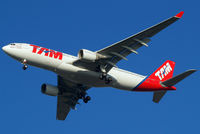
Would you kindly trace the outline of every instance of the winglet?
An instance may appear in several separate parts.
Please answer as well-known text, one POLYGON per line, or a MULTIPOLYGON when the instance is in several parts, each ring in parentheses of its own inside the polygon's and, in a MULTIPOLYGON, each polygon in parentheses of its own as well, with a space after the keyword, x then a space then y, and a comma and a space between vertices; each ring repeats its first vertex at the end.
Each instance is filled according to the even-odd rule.
POLYGON ((177 18, 181 18, 184 13, 184 11, 182 11, 175 16, 177 18))

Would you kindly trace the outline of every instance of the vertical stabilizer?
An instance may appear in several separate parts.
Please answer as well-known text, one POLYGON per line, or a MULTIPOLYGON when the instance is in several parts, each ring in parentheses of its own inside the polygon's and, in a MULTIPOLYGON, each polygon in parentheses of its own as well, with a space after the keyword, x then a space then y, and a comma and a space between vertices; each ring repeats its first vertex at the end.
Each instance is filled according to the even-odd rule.
MULTIPOLYGON (((156 79, 160 81, 164 81, 169 79, 172 78, 174 70, 175 64, 175 62, 168 60, 166 61, 153 73, 148 77, 151 79, 156 79)), ((163 97, 166 94, 167 90, 162 90, 164 91, 154 91, 153 98, 153 102, 158 103, 159 103, 159 102, 163 97)))
POLYGON ((174 70, 175 64, 175 62, 168 60, 166 61, 153 73, 149 76, 149 78, 154 79, 161 80, 159 81, 164 81, 168 79, 172 78, 174 70))

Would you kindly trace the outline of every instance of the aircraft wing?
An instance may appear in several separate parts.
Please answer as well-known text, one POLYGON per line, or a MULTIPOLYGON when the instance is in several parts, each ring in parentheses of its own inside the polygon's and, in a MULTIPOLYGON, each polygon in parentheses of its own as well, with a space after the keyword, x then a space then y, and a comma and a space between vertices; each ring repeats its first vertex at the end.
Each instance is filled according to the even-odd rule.
POLYGON ((70 99, 63 96, 58 96, 57 99, 57 114, 56 119, 59 120, 65 120, 66 117, 70 111, 71 107, 70 104, 65 103, 68 102, 70 99))
POLYGON ((102 49, 97 51, 97 53, 108 56, 110 58, 104 59, 103 59, 99 62, 106 64, 107 66, 106 70, 109 71, 116 63, 122 59, 128 60, 125 57, 132 53, 138 54, 137 49, 143 46, 148 46, 147 44, 150 40, 151 37, 155 35, 162 30, 182 17, 182 16, 184 12, 183 11, 181 12, 175 16, 172 17, 164 21, 149 28, 143 31, 129 37, 114 44, 102 49))
POLYGON ((60 93, 57 98, 57 117, 56 115, 57 120, 65 120, 65 119, 67 116, 71 109, 75 109, 76 104, 78 104, 78 100, 79 100, 78 94, 79 90, 86 90, 90 88, 88 87, 79 87, 81 86, 75 83, 73 83, 67 80, 63 77, 62 76, 58 76, 58 87, 60 91, 60 93))

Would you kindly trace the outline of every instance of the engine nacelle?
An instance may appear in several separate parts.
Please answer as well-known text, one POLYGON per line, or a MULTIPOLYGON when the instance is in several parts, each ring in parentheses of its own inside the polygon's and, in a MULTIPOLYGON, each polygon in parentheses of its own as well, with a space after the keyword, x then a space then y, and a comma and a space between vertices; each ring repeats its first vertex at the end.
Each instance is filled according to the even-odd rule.
POLYGON ((98 59, 97 53, 84 49, 81 49, 78 53, 79 60, 80 59, 88 61, 94 61, 98 59))
POLYGON ((57 86, 50 85, 48 84, 42 84, 41 88, 41 92, 47 95, 53 96, 57 96, 59 92, 59 90, 57 86))

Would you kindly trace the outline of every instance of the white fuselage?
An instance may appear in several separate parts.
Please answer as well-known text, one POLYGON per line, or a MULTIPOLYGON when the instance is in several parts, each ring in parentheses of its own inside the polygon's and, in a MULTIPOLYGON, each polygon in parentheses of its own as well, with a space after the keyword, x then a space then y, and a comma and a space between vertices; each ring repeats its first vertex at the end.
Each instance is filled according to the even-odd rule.
POLYGON ((3 48, 4 50, 8 55, 21 62, 25 59, 27 62, 27 64, 34 66, 52 71, 61 76, 63 76, 68 80, 76 83, 81 84, 92 87, 112 87, 124 90, 134 90, 134 88, 138 86, 146 77, 138 74, 127 71, 117 68, 113 67, 109 72, 108 75, 110 75, 113 79, 111 83, 107 84, 103 81, 99 79, 99 77, 100 73, 98 72, 87 70, 87 69, 72 65, 74 64, 72 63, 80 59, 77 57, 62 53, 62 59, 59 59, 58 55, 55 55, 58 57, 46 55, 49 53, 44 51, 41 53, 39 53, 40 49, 35 50, 35 52, 33 52, 33 47, 28 44, 22 43, 15 43, 14 47, 13 45, 8 45, 3 48))

